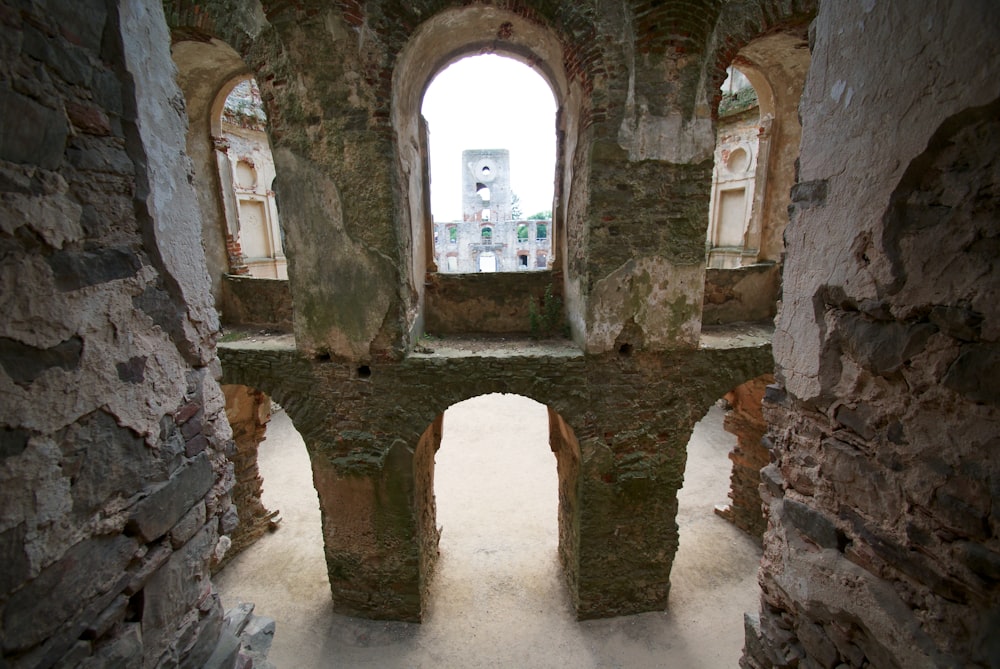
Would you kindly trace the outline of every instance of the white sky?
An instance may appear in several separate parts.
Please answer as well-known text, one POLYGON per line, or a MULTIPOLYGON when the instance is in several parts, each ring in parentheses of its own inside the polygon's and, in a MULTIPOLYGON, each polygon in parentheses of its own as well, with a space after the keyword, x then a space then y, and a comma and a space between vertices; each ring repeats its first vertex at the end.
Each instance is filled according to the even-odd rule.
POLYGON ((552 208, 555 161, 555 101, 550 88, 541 76, 522 63, 495 55, 483 55, 463 59, 443 70, 431 83, 424 97, 422 114, 428 120, 431 181, 431 210, 436 221, 460 220, 462 215, 461 186, 461 153, 469 149, 506 149, 510 151, 512 191, 519 196, 523 217, 552 208))

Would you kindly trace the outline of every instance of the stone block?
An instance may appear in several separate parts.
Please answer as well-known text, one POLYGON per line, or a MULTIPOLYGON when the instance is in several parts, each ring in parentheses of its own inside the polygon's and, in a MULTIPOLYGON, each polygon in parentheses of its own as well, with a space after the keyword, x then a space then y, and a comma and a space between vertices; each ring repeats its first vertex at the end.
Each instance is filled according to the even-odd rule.
POLYGON ((252 616, 241 635, 243 645, 246 649, 266 656, 272 644, 276 628, 276 623, 273 619, 262 616, 252 616))
POLYGON ((172 551, 169 545, 161 544, 146 553, 140 566, 131 573, 131 577, 124 593, 131 596, 143 588, 149 579, 167 560, 171 556, 172 551))
POLYGON ((174 641, 177 634, 177 621, 195 612, 202 597, 207 571, 207 562, 217 537, 210 524, 206 526, 181 549, 175 552, 149 580, 144 589, 142 623, 144 663, 153 665, 174 641))
POLYGON ((786 497, 782 503, 782 511, 786 518, 808 538, 822 548, 829 548, 836 549, 838 545, 837 532, 834 523, 820 512, 805 504, 786 497))
POLYGON ((107 247, 91 251, 73 251, 67 250, 56 252, 46 258, 54 276, 57 288, 65 292, 77 290, 81 288, 127 278, 134 276, 143 263, 134 252, 126 248, 107 247))
POLYGON ((234 636, 240 636, 252 616, 255 606, 253 602, 240 602, 238 605, 227 611, 225 617, 226 623, 226 627, 234 636))
POLYGON ((175 473, 171 479, 152 492, 135 506, 125 530, 142 537, 147 543, 163 535, 179 521, 185 513, 206 495, 214 482, 214 474, 207 455, 204 452, 175 473))
POLYGON ((994 405, 1000 404, 1000 383, 996 383, 1000 375, 1000 347, 995 344, 966 345, 959 356, 944 375, 943 384, 950 389, 963 395, 975 403, 994 405))
POLYGON ((30 563, 24 548, 26 524, 22 523, 0 534, 0 566, 0 601, 4 595, 25 581, 30 576, 30 563))
POLYGON ((204 665, 203 669, 234 669, 240 651, 241 645, 239 638, 234 635, 229 631, 225 630, 220 637, 217 645, 213 653, 204 665))
POLYGON ((15 383, 22 386, 27 386, 49 369, 56 368, 67 370, 76 369, 79 365, 84 343, 80 337, 74 336, 56 345, 46 348, 38 348, 10 338, 0 337, 0 365, 15 383))
POLYGON ((170 531, 170 541, 174 549, 178 549, 182 546, 197 533, 206 522, 206 503, 203 501, 198 503, 189 511, 185 515, 170 531))
POLYGON ((30 434, 27 430, 19 428, 2 427, 0 430, 0 458, 4 458, 18 455, 24 451, 27 445, 30 434))
POLYGON ((811 659, 820 667, 824 669, 832 669, 838 663, 839 654, 835 645, 827 636, 821 626, 806 622, 796 627, 796 635, 811 659))
POLYGON ((3 647, 5 651, 26 649, 48 638, 64 623, 82 611, 93 600, 112 589, 121 578, 137 547, 134 539, 121 535, 109 537, 97 537, 83 541, 70 548, 62 558, 49 566, 10 597, 5 607, 3 647))
POLYGON ((99 410, 87 415, 76 424, 60 432, 58 437, 61 448, 66 455, 63 466, 64 474, 72 477, 73 510, 82 515, 88 515, 102 508, 109 499, 117 495, 126 499, 142 488, 142 483, 158 466, 144 440, 127 428, 119 426, 115 418, 103 411, 99 410))
POLYGON ((30 98, 10 90, 5 87, 0 87, 0 117, 6 120, 0 127, 0 158, 14 163, 23 163, 37 165, 45 169, 56 169, 62 162, 69 130, 65 117, 60 111, 44 106, 30 98))
POLYGON ((119 626, 117 636, 110 641, 106 641, 98 645, 93 656, 84 660, 77 669, 103 669, 111 667, 141 667, 143 645, 142 644, 141 623, 127 623, 119 626))
POLYGON ((129 601, 128 597, 124 595, 120 595, 113 600, 111 604, 94 619, 88 623, 84 633, 85 638, 90 639, 98 639, 102 637, 115 625, 122 621, 124 618, 129 601))

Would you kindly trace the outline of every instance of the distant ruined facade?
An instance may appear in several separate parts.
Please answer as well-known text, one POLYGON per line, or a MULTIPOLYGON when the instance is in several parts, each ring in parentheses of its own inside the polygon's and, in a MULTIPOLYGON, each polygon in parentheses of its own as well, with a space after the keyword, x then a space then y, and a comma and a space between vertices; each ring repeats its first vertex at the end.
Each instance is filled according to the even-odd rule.
POLYGON ((244 1, 0 0, 0 329, 0 664, 11 667, 235 667, 247 664, 210 575, 244 531, 267 523, 252 459, 273 396, 306 441, 319 500, 334 611, 379 619, 421 621, 438 551, 433 469, 447 407, 492 391, 522 394, 545 404, 559 474, 559 561, 579 619, 669 610, 671 565, 682 534, 674 520, 692 426, 723 395, 735 409, 727 424, 739 434, 728 517, 762 539, 760 608, 746 613, 743 668, 988 667, 1000 666, 1000 309, 1000 168, 1000 6, 992 1, 891 3, 814 0, 716 2, 244 1), (430 218, 427 128, 419 112, 426 84, 451 61, 486 50, 527 63, 547 79, 558 102, 554 198, 545 270, 449 273, 434 240, 451 240, 430 218), (232 86, 251 77, 258 82, 277 179, 222 148, 222 105, 232 86), (759 97, 757 152, 717 154, 720 88, 732 65, 745 74, 759 97), (278 247, 287 259, 287 280, 233 274, 260 254, 233 230, 237 196, 256 203, 274 190, 281 224, 266 253, 277 275, 278 247), (737 180, 752 173, 755 191, 737 214, 737 180))
POLYGON ((550 219, 534 220, 513 220, 513 193, 510 186, 510 168, 509 151, 501 149, 488 150, 465 150, 462 155, 463 181, 462 192, 463 220, 451 222, 433 222, 435 259, 439 273, 457 273, 532 271, 548 269, 551 256, 550 219))

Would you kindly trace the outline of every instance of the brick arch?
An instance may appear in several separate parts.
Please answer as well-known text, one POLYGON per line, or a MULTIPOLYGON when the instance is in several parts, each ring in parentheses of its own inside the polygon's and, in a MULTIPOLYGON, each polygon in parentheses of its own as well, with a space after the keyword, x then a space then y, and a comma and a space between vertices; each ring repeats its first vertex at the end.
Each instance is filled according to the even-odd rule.
MULTIPOLYGON (((557 103, 557 148, 553 211, 553 240, 565 239, 568 203, 562 195, 572 191, 574 160, 570 150, 576 143, 566 138, 576 136, 588 123, 589 72, 600 69, 600 59, 593 39, 587 47, 579 47, 558 30, 555 22, 546 21, 539 11, 522 7, 509 9, 475 3, 462 7, 445 8, 419 24, 395 55, 392 74, 391 118, 398 135, 396 146, 401 182, 407 184, 407 199, 401 211, 408 220, 401 224, 408 239, 407 274, 417 300, 417 311, 423 312, 425 274, 434 271, 432 218, 430 212, 427 129, 420 115, 420 106, 427 87, 436 74, 463 57, 483 53, 491 53, 512 58, 532 68, 550 85, 557 103)), ((553 269, 558 272, 562 267, 561 243, 553 243, 554 256, 553 269)), ((595 30, 590 27, 578 26, 577 40, 586 45, 585 35, 595 30)))
POLYGON ((224 382, 255 386, 271 394, 286 408, 306 442, 323 513, 326 557, 337 611, 365 617, 420 621, 436 542, 428 462, 440 437, 440 416, 448 407, 467 398, 491 392, 517 393, 550 407, 550 441, 558 446, 561 495, 560 556, 578 617, 591 618, 662 609, 668 601, 670 568, 678 539, 674 515, 692 426, 716 399, 731 388, 772 368, 769 348, 707 349, 697 352, 589 356, 567 349, 558 354, 512 355, 495 354, 453 355, 440 352, 365 364, 310 358, 294 348, 239 343, 219 346, 224 382), (620 560, 639 565, 628 579, 610 578, 620 560), (617 527, 634 527, 626 539, 614 539, 617 527))

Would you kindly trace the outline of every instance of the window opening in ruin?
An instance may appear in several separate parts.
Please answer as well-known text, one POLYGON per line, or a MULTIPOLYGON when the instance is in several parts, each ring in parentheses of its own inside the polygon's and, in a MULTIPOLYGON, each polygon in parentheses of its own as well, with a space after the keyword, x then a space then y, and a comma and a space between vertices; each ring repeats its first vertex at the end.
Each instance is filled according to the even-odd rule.
POLYGON ((230 88, 224 88, 220 95, 225 95, 217 125, 218 136, 213 137, 222 190, 223 207, 226 213, 226 240, 231 274, 243 274, 260 278, 287 279, 287 263, 283 252, 275 194, 269 186, 275 178, 275 167, 266 131, 267 120, 257 82, 252 79, 243 79, 230 88))
POLYGON ((528 269, 528 256, 525 254, 519 254, 518 259, 518 264, 519 268, 528 269))
MULTIPOLYGON (((553 202, 556 145, 555 124, 556 103, 550 87, 537 71, 514 59, 493 55, 480 55, 459 60, 437 74, 426 90, 421 111, 428 125, 433 231, 452 225, 457 226, 457 262, 447 260, 452 249, 441 241, 451 237, 433 233, 436 265, 440 272, 483 272, 476 245, 492 243, 498 272, 512 272, 526 269, 518 258, 518 249, 529 245, 529 256, 536 257, 536 240, 540 240, 549 258, 547 235, 532 236, 530 226, 522 232, 520 226, 527 221, 520 212, 545 214, 549 217, 539 219, 543 225, 550 221, 553 202), (501 94, 498 102, 478 107, 471 114, 468 107, 454 102, 468 96, 468 91, 480 89, 484 81, 501 94), (490 242, 481 239, 477 226, 487 220, 494 228, 490 242)), ((547 269, 527 263, 530 270, 547 269)))
POLYGON ((722 96, 719 106, 709 222, 706 242, 708 266, 721 269, 734 268, 756 263, 759 251, 760 209, 754 202, 759 143, 758 138, 762 131, 758 94, 744 73, 731 65, 727 70, 727 77, 722 86, 722 96))
POLYGON ((527 224, 521 223, 523 224, 518 224, 516 233, 518 242, 524 242, 528 240, 528 228, 527 224))
POLYGON ((487 253, 483 253, 478 256, 478 266, 479 272, 486 273, 497 272, 497 258, 495 254, 491 252, 487 253))
POLYGON ((458 227, 455 225, 451 225, 447 227, 448 237, 448 243, 453 244, 457 243, 458 235, 458 227))
POLYGON ((536 240, 543 240, 547 239, 547 226, 543 223, 537 223, 535 230, 535 236, 536 240))
POLYGON ((484 245, 488 245, 492 243, 492 228, 486 227, 481 228, 481 240, 484 245))

